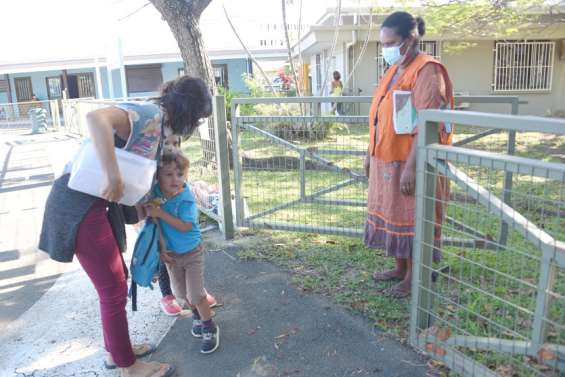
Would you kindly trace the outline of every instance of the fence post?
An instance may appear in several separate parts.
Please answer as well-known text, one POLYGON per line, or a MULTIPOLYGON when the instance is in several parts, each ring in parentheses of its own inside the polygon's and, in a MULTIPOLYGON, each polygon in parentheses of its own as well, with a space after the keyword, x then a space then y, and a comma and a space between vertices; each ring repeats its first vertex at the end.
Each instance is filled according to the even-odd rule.
POLYGON ((417 330, 428 328, 431 324, 429 311, 432 305, 432 260, 434 245, 434 238, 436 183, 435 169, 427 161, 427 145, 438 142, 439 123, 420 121, 419 126, 417 158, 415 237, 413 244, 412 289, 410 332, 410 340, 412 345, 418 347, 417 330))
POLYGON ((306 185, 305 168, 306 170, 305 161, 305 152, 301 150, 300 155, 300 161, 299 165, 300 173, 300 200, 304 200, 306 196, 306 185))
POLYGON ((231 111, 232 143, 232 148, 233 158, 232 156, 234 174, 235 194, 235 199, 236 221, 237 226, 243 226, 244 214, 244 210, 241 186, 242 177, 239 153, 239 125, 238 121, 239 109, 239 104, 232 100, 231 111))
MULTIPOLYGON (((503 187, 503 202, 506 204, 511 205, 511 197, 513 174, 512 172, 505 172, 503 187)), ((501 223, 498 244, 504 247, 507 243, 508 235, 508 224, 502 220, 501 223)), ((514 155, 515 151, 516 137, 516 131, 512 130, 513 131, 508 131, 507 154, 510 155, 514 155)), ((511 115, 518 115, 519 98, 515 96, 511 104, 511 115)))
POLYGON ((231 196, 229 170, 229 155, 227 139, 225 101, 223 96, 216 95, 214 98, 213 111, 214 109, 214 123, 215 145, 218 180, 220 184, 220 197, 219 214, 223 224, 225 239, 233 239, 234 235, 234 231, 231 201, 231 196))
POLYGON ((548 312, 550 297, 547 292, 553 290, 554 283, 555 281, 556 269, 552 264, 555 252, 555 246, 544 243, 541 247, 542 255, 540 262, 540 273, 537 286, 536 301, 536 305, 534 313, 534 318, 532 326, 532 340, 531 345, 533 354, 537 353, 544 342, 546 333, 546 327, 544 318, 546 318, 548 312))

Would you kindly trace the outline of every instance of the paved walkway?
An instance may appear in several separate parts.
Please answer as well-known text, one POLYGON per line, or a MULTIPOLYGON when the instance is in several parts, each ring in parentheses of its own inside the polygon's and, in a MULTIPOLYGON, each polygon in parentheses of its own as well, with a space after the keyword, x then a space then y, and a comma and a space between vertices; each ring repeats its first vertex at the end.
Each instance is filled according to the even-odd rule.
MULTIPOLYGON (((247 261, 236 258, 240 247, 226 245, 215 252, 209 252, 206 257, 207 276, 206 285, 221 301, 225 306, 216 310, 216 320, 221 330, 221 348, 212 355, 199 354, 200 341, 190 336, 191 319, 177 320, 162 342, 153 359, 170 362, 177 367, 179 376, 221 377, 347 377, 352 376, 413 377, 426 376, 426 361, 407 348, 374 329, 366 320, 331 304, 327 299, 314 295, 302 293, 292 286, 290 276, 270 263, 247 261)), ((209 247, 217 248, 219 243, 209 247)))
MULTIPOLYGON (((201 355, 198 351, 200 343, 189 335, 190 319, 175 320, 160 313, 158 289, 139 292, 139 312, 133 313, 128 309, 130 331, 134 342, 148 341, 160 344, 158 353, 152 358, 173 363, 177 366, 177 376, 216 377, 335 377, 358 376, 413 377, 426 376, 425 361, 409 349, 373 330, 370 324, 361 318, 334 306, 323 298, 303 294, 291 286, 289 276, 270 263, 242 261, 236 257, 241 246, 218 241, 221 237, 214 233, 206 235, 209 250, 217 250, 207 254, 207 286, 225 306, 217 309, 217 320, 221 327, 222 347, 213 355, 201 355)), ((45 147, 66 139, 63 135, 53 134, 25 136, 15 134, 0 140, 0 161, 4 161, 0 184, 0 376, 62 377, 67 376, 116 376, 118 372, 105 370, 101 365, 104 355, 96 294, 88 278, 76 263, 63 265, 49 261, 35 248, 45 199, 52 178, 45 147)), ((130 240, 135 238, 135 232, 129 228, 130 240)))
POLYGON ((50 261, 45 254, 37 251, 36 246, 42 219, 44 203, 52 180, 52 172, 46 153, 47 146, 68 139, 65 135, 54 133, 38 135, 28 135, 29 130, 13 130, 9 133, 2 130, 0 134, 0 332, 8 324, 24 312, 52 285, 64 266, 50 261))

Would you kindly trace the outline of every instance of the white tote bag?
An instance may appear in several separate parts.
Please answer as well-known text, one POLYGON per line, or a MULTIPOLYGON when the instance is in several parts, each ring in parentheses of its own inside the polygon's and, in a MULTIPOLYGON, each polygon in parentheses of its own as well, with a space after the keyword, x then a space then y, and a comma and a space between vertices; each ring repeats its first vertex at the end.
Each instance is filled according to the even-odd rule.
MULTIPOLYGON (((140 201, 151 189, 154 176, 156 169, 156 161, 123 150, 115 147, 116 157, 121 176, 124 184, 124 195, 118 203, 130 206, 134 205, 140 201)), ((94 145, 89 139, 83 143, 73 162, 68 187, 74 190, 92 195, 97 197, 101 197, 102 191, 106 188, 108 183, 106 175, 102 167, 94 145)))

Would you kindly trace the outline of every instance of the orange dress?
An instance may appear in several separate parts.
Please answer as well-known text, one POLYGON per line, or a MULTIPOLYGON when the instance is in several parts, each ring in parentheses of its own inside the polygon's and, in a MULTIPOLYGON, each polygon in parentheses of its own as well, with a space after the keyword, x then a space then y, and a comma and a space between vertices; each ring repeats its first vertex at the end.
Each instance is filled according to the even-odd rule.
MULTIPOLYGON (((387 71, 375 93, 371 107, 369 124, 371 137, 369 151, 371 155, 369 181, 368 204, 368 217, 364 234, 364 242, 367 247, 385 250, 388 256, 399 258, 408 258, 412 256, 416 203, 415 196, 406 196, 400 192, 400 179, 418 130, 414 130, 413 134, 397 135, 394 130, 392 122, 392 94, 394 90, 407 90, 412 92, 412 102, 417 110, 434 108, 451 107, 453 103, 453 94, 451 82, 444 67, 428 55, 419 54, 401 75, 398 75, 398 66, 393 66, 387 71)), ((437 187, 436 224, 436 249, 433 256, 436 261, 440 259, 439 244, 441 236, 441 225, 449 192, 446 178, 439 177, 437 187)), ((439 137, 441 144, 451 144, 451 133, 442 125, 439 137)))

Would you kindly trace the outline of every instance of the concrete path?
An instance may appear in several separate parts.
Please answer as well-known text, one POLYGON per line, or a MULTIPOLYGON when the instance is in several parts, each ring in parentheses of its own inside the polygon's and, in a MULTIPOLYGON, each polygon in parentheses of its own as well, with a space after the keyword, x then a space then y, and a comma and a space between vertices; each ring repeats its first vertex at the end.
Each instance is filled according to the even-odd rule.
POLYGON ((329 303, 326 299, 312 295, 305 295, 292 286, 289 275, 269 263, 243 261, 237 258, 238 247, 233 247, 216 252, 207 253, 206 259, 206 285, 225 306, 216 310, 216 320, 221 330, 221 348, 212 355, 199 354, 200 341, 190 336, 191 319, 177 321, 163 340, 154 359, 170 362, 178 367, 178 376, 219 377, 281 377, 285 376, 308 377, 380 376, 385 377, 417 377, 426 375, 426 361, 407 348, 375 331, 367 321, 329 303))
POLYGON ((29 135, 29 130, 13 130, 9 132, 0 132, 0 331, 28 309, 48 289, 63 270, 64 266, 50 261, 45 254, 36 249, 43 213, 44 204, 53 177, 46 150, 48 146, 69 139, 65 135, 54 133, 38 135, 29 135))

